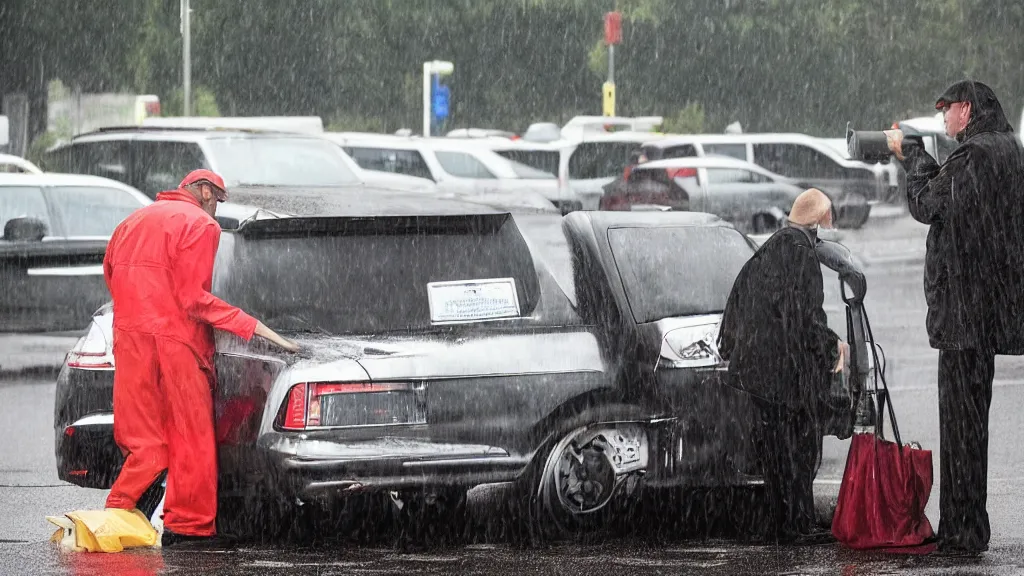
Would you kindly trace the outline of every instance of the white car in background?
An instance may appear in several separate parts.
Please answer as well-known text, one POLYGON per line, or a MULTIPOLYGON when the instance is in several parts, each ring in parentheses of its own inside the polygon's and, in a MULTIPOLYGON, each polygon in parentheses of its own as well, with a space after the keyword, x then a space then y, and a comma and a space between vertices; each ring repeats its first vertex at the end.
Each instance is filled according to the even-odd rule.
POLYGON ((44 172, 30 161, 18 156, 7 154, 0 154, 0 173, 14 173, 41 174, 44 172))
POLYGON ((560 155, 559 174, 559 182, 580 198, 584 210, 597 210, 606 185, 622 177, 627 166, 631 166, 634 155, 640 148, 642 144, 665 136, 647 131, 624 131, 622 132, 581 132, 582 140, 572 142, 560 155))
POLYGON ((481 138, 475 141, 477 145, 485 147, 508 159, 557 175, 559 188, 578 198, 583 210, 597 210, 606 185, 623 176, 625 168, 631 164, 632 155, 644 143, 660 136, 654 132, 600 132, 595 130, 587 132, 577 131, 582 140, 561 139, 550 141, 511 140, 504 138, 481 138))
POLYGON ((560 189, 554 175, 503 158, 483 146, 475 139, 409 137, 366 133, 326 133, 326 137, 337 144, 365 171, 428 179, 435 184, 437 192, 483 200, 492 199, 502 204, 514 203, 542 211, 558 211, 565 213, 579 208, 579 203, 566 191, 560 189))

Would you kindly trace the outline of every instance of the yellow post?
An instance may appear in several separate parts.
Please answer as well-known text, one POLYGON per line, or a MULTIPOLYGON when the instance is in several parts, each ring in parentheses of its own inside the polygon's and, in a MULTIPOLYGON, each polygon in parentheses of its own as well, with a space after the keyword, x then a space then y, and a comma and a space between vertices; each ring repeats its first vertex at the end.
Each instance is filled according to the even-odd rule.
POLYGON ((607 117, 611 117, 615 116, 615 84, 612 82, 606 82, 603 86, 603 115, 607 117))

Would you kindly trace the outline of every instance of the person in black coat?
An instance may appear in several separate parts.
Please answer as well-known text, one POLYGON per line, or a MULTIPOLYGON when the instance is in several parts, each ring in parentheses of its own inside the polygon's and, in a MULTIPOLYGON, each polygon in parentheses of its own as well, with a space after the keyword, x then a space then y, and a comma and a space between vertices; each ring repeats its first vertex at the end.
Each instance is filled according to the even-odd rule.
POLYGON ((721 356, 729 362, 729 377, 734 385, 752 395, 758 417, 754 427, 754 442, 763 468, 768 505, 763 537, 770 542, 791 543, 815 532, 813 482, 821 452, 822 435, 819 402, 828 389, 832 373, 842 369, 849 349, 827 325, 821 269, 815 250, 817 227, 831 225, 832 211, 830 199, 816 188, 801 193, 792 206, 788 225, 769 237, 737 275, 725 309, 718 343, 721 356))
POLYGON ((936 108, 944 113, 946 132, 960 143, 941 166, 925 152, 919 140, 905 139, 899 130, 889 131, 890 147, 907 172, 907 194, 910 213, 918 221, 929 225, 924 280, 928 311, 926 324, 931 346, 939 351, 938 385, 940 426, 940 520, 938 539, 940 552, 973 554, 987 550, 990 530, 986 506, 987 486, 988 416, 991 401, 995 354, 1024 355, 1024 151, 991 88, 980 82, 964 81, 955 83, 936 101, 936 108))

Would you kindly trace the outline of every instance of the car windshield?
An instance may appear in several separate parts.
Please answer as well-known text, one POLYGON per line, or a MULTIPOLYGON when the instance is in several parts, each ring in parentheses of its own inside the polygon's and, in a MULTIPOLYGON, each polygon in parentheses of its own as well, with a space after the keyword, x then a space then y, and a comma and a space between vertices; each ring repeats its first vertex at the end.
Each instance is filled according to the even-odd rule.
POLYGON ((228 186, 244 185, 313 187, 345 185, 357 183, 361 180, 349 167, 340 148, 331 142, 315 138, 289 137, 235 137, 231 138, 212 138, 208 142, 213 162, 228 186))
POLYGON ((753 249, 741 233, 732 228, 712 226, 685 226, 649 228, 612 228, 608 233, 611 250, 635 320, 640 324, 673 317, 723 312, 733 283, 741 268, 753 253, 753 249))
POLYGON ((539 300, 539 282, 530 251, 513 220, 505 215, 450 218, 500 218, 506 221, 497 229, 420 227, 407 233, 397 229, 401 219, 382 223, 375 231, 322 230, 284 237, 255 238, 226 234, 221 241, 224 264, 217 268, 213 290, 217 294, 280 330, 368 335, 443 328, 446 321, 444 311, 453 307, 463 314, 459 323, 474 324, 495 319, 495 314, 518 302, 518 312, 500 316, 512 320, 529 316, 539 300), (489 281, 480 290, 458 286, 427 287, 432 283, 489 281))

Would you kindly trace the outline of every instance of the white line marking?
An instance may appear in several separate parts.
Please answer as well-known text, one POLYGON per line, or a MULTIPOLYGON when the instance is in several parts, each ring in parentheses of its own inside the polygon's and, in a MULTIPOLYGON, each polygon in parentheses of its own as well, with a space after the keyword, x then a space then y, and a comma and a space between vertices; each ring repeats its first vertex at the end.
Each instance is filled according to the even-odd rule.
POLYGON ((67 267, 44 268, 28 269, 28 276, 86 276, 103 275, 103 265, 93 265, 91 266, 67 267))
MULTIPOLYGON (((932 385, 898 386, 890 386, 888 387, 894 391, 916 391, 937 390, 937 384, 931 384, 932 385)), ((1009 379, 1005 380, 996 380, 992 383, 994 388, 1013 387, 1019 387, 1024 386, 1024 379, 1009 379)))

